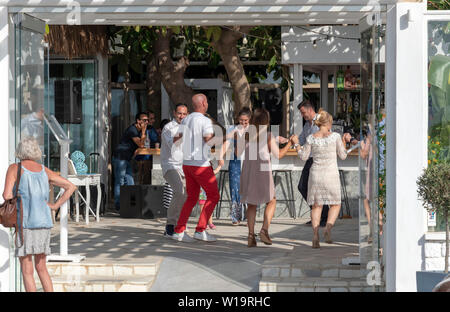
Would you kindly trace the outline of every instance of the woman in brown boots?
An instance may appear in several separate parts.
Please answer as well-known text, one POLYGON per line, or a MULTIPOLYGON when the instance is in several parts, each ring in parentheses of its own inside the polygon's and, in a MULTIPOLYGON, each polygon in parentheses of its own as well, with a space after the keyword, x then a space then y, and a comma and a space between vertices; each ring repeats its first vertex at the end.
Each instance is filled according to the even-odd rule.
POLYGON ((324 234, 325 242, 332 243, 331 234, 331 230, 335 223, 341 207, 341 188, 337 163, 337 157, 343 160, 347 157, 347 152, 345 148, 345 144, 350 141, 350 136, 347 132, 341 138, 340 134, 331 131, 333 119, 329 113, 321 109, 313 122, 319 127, 319 131, 307 137, 305 146, 299 146, 298 138, 295 136, 291 138, 296 147, 299 157, 303 160, 307 160, 311 155, 313 158, 313 163, 310 170, 310 174, 308 182, 308 189, 307 204, 313 207, 311 212, 313 232, 312 248, 320 248, 319 227, 323 205, 329 205, 329 210, 325 233, 324 234))
POLYGON ((240 180, 240 190, 241 202, 247 203, 247 216, 249 233, 248 238, 248 247, 256 247, 256 236, 254 231, 257 205, 265 204, 264 221, 259 235, 262 242, 267 245, 271 245, 272 243, 268 232, 271 221, 274 214, 276 205, 275 190, 271 167, 271 163, 270 156, 272 155, 279 159, 284 156, 293 143, 290 140, 285 147, 280 150, 274 136, 269 132, 270 120, 269 112, 265 109, 261 108, 254 109, 250 122, 249 130, 240 135, 238 133, 237 152, 239 156, 245 149, 245 155, 243 159, 242 172, 240 180))

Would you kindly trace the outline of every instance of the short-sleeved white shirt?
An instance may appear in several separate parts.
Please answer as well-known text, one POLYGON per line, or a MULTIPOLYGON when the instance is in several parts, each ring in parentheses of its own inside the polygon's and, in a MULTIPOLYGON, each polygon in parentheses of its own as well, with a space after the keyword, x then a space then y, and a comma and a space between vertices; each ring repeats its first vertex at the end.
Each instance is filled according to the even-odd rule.
POLYGON ((181 174, 183 174, 182 168, 183 160, 183 155, 182 144, 173 143, 173 138, 177 135, 180 124, 175 120, 173 120, 165 125, 162 131, 161 136, 161 155, 160 153, 161 161, 161 165, 164 176, 167 171, 172 169, 180 171, 181 174))
POLYGON ((210 167, 211 151, 210 153, 211 147, 204 141, 204 137, 214 133, 213 125, 211 120, 200 113, 195 112, 188 115, 182 122, 183 127, 180 127, 179 131, 183 131, 183 153, 184 157, 183 161, 183 165, 191 166, 206 167, 210 167))

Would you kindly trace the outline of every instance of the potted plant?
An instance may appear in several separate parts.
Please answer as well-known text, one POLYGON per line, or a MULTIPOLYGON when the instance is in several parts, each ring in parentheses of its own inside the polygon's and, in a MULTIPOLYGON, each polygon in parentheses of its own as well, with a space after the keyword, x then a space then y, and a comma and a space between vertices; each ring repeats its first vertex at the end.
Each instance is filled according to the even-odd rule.
POLYGON ((438 215, 442 217, 445 223, 446 241, 445 266, 442 271, 437 271, 417 272, 418 291, 431 291, 435 285, 445 278, 448 273, 449 249, 449 222, 450 200, 450 163, 446 161, 436 162, 437 163, 430 162, 428 167, 424 171, 417 181, 419 197, 422 199, 424 206, 428 211, 435 211, 438 215))

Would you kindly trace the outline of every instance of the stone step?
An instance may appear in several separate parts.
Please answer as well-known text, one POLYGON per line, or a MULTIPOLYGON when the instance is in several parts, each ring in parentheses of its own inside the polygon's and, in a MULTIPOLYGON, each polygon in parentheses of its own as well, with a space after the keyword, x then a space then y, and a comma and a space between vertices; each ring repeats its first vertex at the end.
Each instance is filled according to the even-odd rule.
MULTIPOLYGON (((56 276, 52 276, 53 287, 55 292, 148 292, 150 289, 155 279, 155 275, 146 275, 134 276, 130 275, 126 276, 85 275, 58 275, 56 276)), ((36 283, 38 291, 42 291, 42 286, 37 278, 36 283)))
POLYGON ((47 267, 50 275, 54 277, 61 275, 96 275, 109 276, 113 277, 118 276, 128 276, 135 275, 139 276, 146 275, 156 275, 160 264, 161 260, 158 260, 153 263, 138 263, 140 264, 133 263, 85 263, 47 263, 47 267))
MULTIPOLYGON (((360 269, 363 267, 359 264, 343 264, 341 259, 339 262, 331 263, 329 261, 322 263, 323 262, 305 261, 301 261, 295 257, 289 256, 281 257, 270 259, 264 261, 263 265, 270 266, 295 266, 307 268, 311 269, 315 269, 319 268, 321 269, 336 268, 343 268, 360 269)), ((327 260, 329 259, 325 259, 325 261, 327 260)))
POLYGON ((365 278, 370 271, 366 269, 362 269, 360 265, 348 265, 330 264, 308 263, 285 263, 278 261, 273 263, 273 264, 266 261, 262 266, 262 278, 297 278, 305 278, 309 277, 320 278, 365 278))
MULTIPOLYGON (((48 262, 47 267, 53 283, 54 291, 61 292, 68 292, 72 291, 81 292, 145 292, 149 291, 154 281, 162 259, 157 258, 154 262, 146 263, 88 263, 90 262, 78 263, 48 262)), ((39 278, 35 270, 35 279, 38 290, 42 291, 39 278)))
POLYGON ((288 277, 280 278, 282 277, 274 278, 266 277, 261 279, 259 286, 259 291, 262 292, 371 292, 376 291, 375 287, 368 285, 366 279, 342 278, 307 277, 302 278, 288 277))

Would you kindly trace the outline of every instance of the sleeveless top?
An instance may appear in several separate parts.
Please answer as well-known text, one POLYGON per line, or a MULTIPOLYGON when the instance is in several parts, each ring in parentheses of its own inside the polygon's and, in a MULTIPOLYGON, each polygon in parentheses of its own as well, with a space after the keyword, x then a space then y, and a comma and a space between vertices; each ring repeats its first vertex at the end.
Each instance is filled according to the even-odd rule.
MULTIPOLYGON (((47 203, 49 199, 49 186, 48 177, 45 171, 45 168, 42 164, 42 170, 39 172, 33 172, 27 169, 22 166, 23 171, 19 186, 19 192, 23 208, 23 228, 28 229, 52 228, 53 224, 51 214, 51 209, 48 207, 47 203)), ((20 210, 18 216, 20 215, 20 210)))

